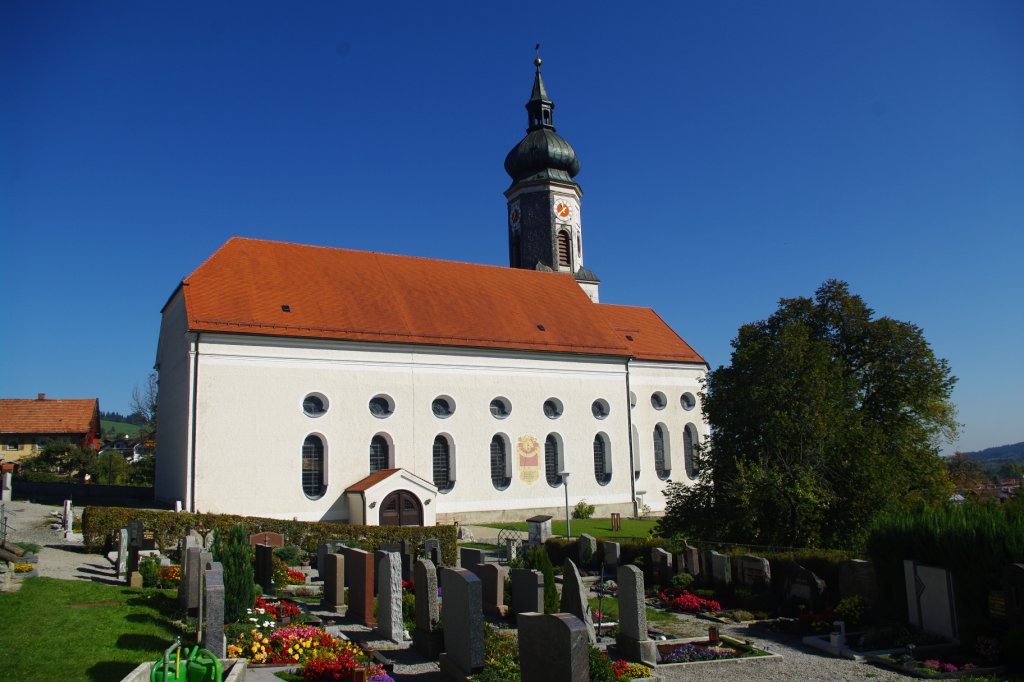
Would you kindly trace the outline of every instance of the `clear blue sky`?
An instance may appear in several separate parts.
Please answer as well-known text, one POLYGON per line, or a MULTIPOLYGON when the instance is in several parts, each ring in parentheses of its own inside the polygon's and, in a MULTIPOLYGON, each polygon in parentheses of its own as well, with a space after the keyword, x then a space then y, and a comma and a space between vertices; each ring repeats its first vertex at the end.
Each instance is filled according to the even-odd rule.
POLYGON ((730 343, 740 324, 770 316, 779 298, 810 294, 828 277, 842 278, 880 314, 917 323, 960 380, 954 396, 965 428, 958 448, 968 450, 1024 440, 1024 234, 1024 3, 1017 0, 609 3, 51 2, 5 0, 0 9, 0 397, 100 397, 101 409, 128 412, 132 386, 141 384, 154 362, 161 307, 178 282, 232 235, 507 265, 503 157, 524 133, 535 42, 540 41, 558 128, 581 158, 586 264, 601 277, 603 302, 652 306, 716 367, 729 361, 730 343))

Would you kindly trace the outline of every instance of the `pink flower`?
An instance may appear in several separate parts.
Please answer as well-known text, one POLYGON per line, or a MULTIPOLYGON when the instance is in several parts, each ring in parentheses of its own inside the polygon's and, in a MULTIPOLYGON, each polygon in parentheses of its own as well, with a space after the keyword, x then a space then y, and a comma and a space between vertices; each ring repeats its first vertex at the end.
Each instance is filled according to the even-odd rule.
POLYGON ((940 662, 935 659, 929 659, 921 662, 921 667, 927 668, 936 671, 940 670, 940 662))
POLYGON ((955 664, 949 663, 943 663, 940 667, 940 671, 948 673, 957 672, 958 668, 955 664))

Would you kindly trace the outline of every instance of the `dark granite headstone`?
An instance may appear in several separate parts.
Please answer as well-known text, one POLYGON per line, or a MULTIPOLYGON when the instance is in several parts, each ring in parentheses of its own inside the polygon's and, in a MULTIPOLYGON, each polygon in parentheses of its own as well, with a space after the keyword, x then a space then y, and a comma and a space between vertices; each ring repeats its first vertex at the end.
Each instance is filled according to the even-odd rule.
POLYGON ((342 554, 327 553, 324 557, 320 570, 324 584, 322 602, 324 607, 339 612, 346 612, 344 591, 345 583, 345 560, 342 554))
POLYGON ((597 542, 596 538, 588 534, 581 534, 578 540, 577 546, 578 554, 578 566, 582 569, 586 570, 591 568, 596 562, 597 542))
POLYGON ((421 558, 416 561, 414 570, 416 620, 416 627, 413 634, 414 647, 423 656, 432 660, 436 659, 442 648, 441 632, 438 628, 439 619, 438 598, 438 586, 437 571, 433 563, 427 559, 421 558))
POLYGON ((532 612, 542 613, 544 609, 544 575, 539 571, 528 569, 512 569, 510 573, 511 581, 511 613, 515 616, 521 613, 532 612))
POLYGON ((203 646, 218 658, 222 659, 226 657, 224 623, 224 588, 222 564, 218 562, 211 562, 210 568, 204 571, 203 580, 204 585, 203 596, 204 631, 203 646))
POLYGON ((249 539, 250 545, 254 547, 258 545, 266 545, 275 548, 280 548, 284 546, 285 539, 283 535, 275 532, 262 532, 250 535, 249 539))
POLYGON ((459 547, 460 567, 468 569, 473 566, 485 563, 487 554, 483 550, 465 547, 459 547))
POLYGON ((504 586, 507 569, 492 563, 472 565, 468 568, 481 580, 482 601, 484 613, 503 617, 507 616, 508 608, 504 603, 504 586))
POLYGON ((674 574, 672 567, 672 555, 667 551, 660 547, 652 548, 651 557, 651 572, 656 584, 665 587, 669 587, 671 579, 674 574))
POLYGON ((266 545, 255 545, 255 582, 262 587, 264 595, 275 595, 273 579, 273 547, 266 545))
POLYGON ((435 538, 429 538, 424 541, 424 552, 423 556, 434 564, 435 568, 439 568, 442 564, 440 541, 435 538))
POLYGON ((757 590, 769 589, 771 585, 771 574, 770 565, 767 559, 751 555, 742 555, 736 559, 738 582, 743 586, 757 590))
POLYGON ((445 651, 440 657, 441 671, 449 677, 466 676, 482 668, 484 660, 483 641, 484 636, 481 583, 473 573, 465 569, 451 568, 441 568, 439 572, 443 597, 442 619, 445 651))
POLYGON ((555 614, 523 613, 518 616, 518 637, 520 657, 521 682, 589 682, 589 653, 591 644, 586 627, 579 619, 568 613, 555 614))
POLYGON ((686 572, 693 576, 695 579, 699 579, 701 575, 701 569, 699 551, 696 547, 686 544, 682 553, 686 572))

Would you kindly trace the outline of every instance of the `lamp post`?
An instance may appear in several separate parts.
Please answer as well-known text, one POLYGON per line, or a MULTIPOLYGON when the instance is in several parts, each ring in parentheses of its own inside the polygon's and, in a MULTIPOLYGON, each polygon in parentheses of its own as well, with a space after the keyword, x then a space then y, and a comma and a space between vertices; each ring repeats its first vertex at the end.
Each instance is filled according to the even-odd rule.
POLYGON ((566 525, 566 535, 567 539, 571 539, 570 515, 569 508, 569 502, 567 482, 571 472, 563 471, 559 472, 565 492, 565 503, 566 525))

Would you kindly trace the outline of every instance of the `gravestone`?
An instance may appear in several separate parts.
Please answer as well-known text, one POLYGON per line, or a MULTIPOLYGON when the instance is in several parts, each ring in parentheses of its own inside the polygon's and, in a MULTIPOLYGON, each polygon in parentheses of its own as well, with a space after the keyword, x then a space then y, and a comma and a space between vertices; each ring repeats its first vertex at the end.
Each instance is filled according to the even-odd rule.
POLYGON ((13 489, 13 471, 5 467, 2 471, 2 483, 0 483, 0 502, 8 503, 12 501, 13 489))
POLYGON ((373 612, 374 582, 374 556, 367 552, 357 549, 347 547, 342 549, 345 559, 345 577, 349 587, 349 608, 348 615, 366 625, 371 626, 375 624, 373 612))
POLYGON ((437 570, 430 560, 419 557, 414 566, 416 625, 413 635, 414 646, 421 655, 432 660, 436 659, 442 648, 441 632, 438 628, 439 619, 437 570))
POLYGON ((710 563, 710 577, 714 584, 721 586, 726 586, 731 585, 732 581, 731 561, 728 556, 715 551, 710 551, 706 553, 710 563))
POLYGON ((591 644, 586 627, 579 619, 570 614, 522 613, 518 619, 519 658, 522 682, 589 682, 589 653, 591 644))
POLYGON ((1001 579, 1005 600, 1005 607, 1007 623, 1010 628, 1014 628, 1024 626, 1024 564, 1017 563, 1008 565, 1003 568, 1001 579))
POLYGON ((603 558, 605 569, 614 574, 618 567, 620 562, 620 543, 608 541, 603 541, 603 558))
POLYGON ((958 637, 958 627, 956 615, 952 573, 943 568, 919 564, 911 560, 905 560, 904 565, 908 610, 910 623, 925 633, 952 640, 958 637))
POLYGON ((424 541, 424 557, 432 562, 436 568, 442 565, 441 549, 439 540, 435 538, 429 538, 424 541))
POLYGON ((398 643, 404 641, 404 628, 402 615, 402 590, 401 561, 399 552, 387 552, 379 553, 384 555, 378 565, 377 579, 378 583, 378 624, 377 628, 383 638, 398 643))
POLYGON ((188 547, 182 559, 182 573, 178 589, 178 599, 180 608, 192 613, 199 608, 202 589, 201 583, 203 570, 202 555, 205 551, 197 547, 188 547))
POLYGON ((597 642, 590 609, 586 596, 587 590, 574 563, 569 559, 565 559, 563 564, 562 583, 562 590, 560 602, 560 612, 573 614, 582 621, 586 629, 588 638, 591 643, 597 642))
POLYGON ((660 547, 652 548, 651 555, 651 575, 656 584, 664 587, 668 587, 673 576, 672 563, 672 555, 667 551, 660 547))
POLYGON ((73 517, 72 500, 64 500, 63 517, 63 528, 65 535, 70 534, 73 528, 73 517))
POLYGON ((686 544, 682 552, 683 560, 683 564, 685 567, 685 571, 697 579, 701 576, 700 553, 696 547, 686 544))
POLYGON ((317 556, 317 567, 320 572, 320 579, 324 580, 323 569, 325 565, 325 558, 328 554, 340 552, 340 548, 345 544, 341 542, 327 542, 321 543, 318 547, 317 556))
POLYGON ((324 582, 322 603, 324 607, 338 613, 346 613, 344 590, 345 586, 345 560, 342 554, 327 553, 324 557, 323 561, 320 565, 321 576, 324 582))
POLYGON ((273 548, 268 545, 255 545, 255 582, 262 587, 264 595, 274 595, 275 591, 273 579, 273 548))
POLYGON ((400 554, 401 560, 402 580, 409 581, 413 579, 413 567, 416 557, 416 544, 410 540, 406 539, 401 542, 401 547, 400 554))
POLYGON ((856 559, 840 562, 838 566, 838 586, 840 598, 859 597, 866 608, 871 608, 877 604, 878 598, 876 579, 873 564, 869 561, 856 559))
POLYGON ((128 584, 132 587, 142 587, 142 579, 139 573, 139 553, 141 549, 142 537, 144 530, 141 520, 133 519, 127 524, 128 536, 128 555, 126 568, 128 584))
POLYGON ((118 544, 117 563, 116 567, 117 573, 117 578, 120 580, 126 579, 127 575, 128 547, 128 533, 127 529, 123 528, 118 531, 118 544))
POLYGON ((648 629, 643 572, 635 565, 620 566, 617 573, 619 617, 619 632, 616 638, 616 645, 621 655, 630 660, 639 661, 652 666, 657 662, 657 651, 655 643, 648 635, 648 629))
POLYGON ((507 569, 492 563, 474 565, 468 568, 481 580, 482 603, 484 612, 488 614, 503 617, 507 616, 508 608, 504 603, 504 586, 507 569))
POLYGON ((459 551, 460 567, 468 569, 473 566, 486 563, 486 552, 482 550, 478 549, 464 547, 460 547, 459 551))
POLYGON ((544 577, 542 572, 529 569, 512 569, 510 573, 511 581, 511 612, 515 617, 522 613, 533 612, 544 613, 544 577))
POLYGON ((203 639, 203 646, 218 658, 222 659, 226 657, 224 625, 224 595, 223 569, 221 562, 210 562, 208 569, 204 571, 203 580, 203 622, 205 627, 203 639))
POLYGON ((465 569, 453 568, 443 568, 439 571, 444 604, 441 615, 443 627, 445 652, 439 656, 441 672, 450 678, 458 679, 479 670, 484 662, 483 640, 484 636, 481 583, 473 573, 465 569))
POLYGON ((737 580, 742 585, 757 590, 768 589, 771 585, 771 574, 770 565, 767 559, 751 555, 742 555, 737 560, 737 580))
POLYGON ((284 546, 285 539, 282 534, 274 532, 260 532, 249 536, 250 547, 254 547, 260 545, 265 545, 274 548, 280 548, 284 546))
POLYGON ((189 530, 188 536, 196 545, 206 550, 213 550, 213 530, 201 530, 193 528, 189 530))
POLYGON ((552 517, 547 515, 540 515, 527 519, 528 529, 528 544, 530 548, 541 546, 552 536, 551 523, 552 517))
POLYGON ((578 550, 578 566, 584 569, 592 568, 597 550, 597 542, 596 538, 588 534, 581 534, 578 540, 577 548, 578 550))
POLYGON ((521 544, 521 540, 514 538, 506 538, 505 542, 506 544, 506 550, 505 554, 507 562, 513 562, 518 558, 521 544))
POLYGON ((785 582, 783 590, 785 605, 790 606, 797 604, 803 604, 815 611, 819 610, 822 606, 826 586, 824 581, 811 571, 801 566, 797 565, 790 570, 785 582))

